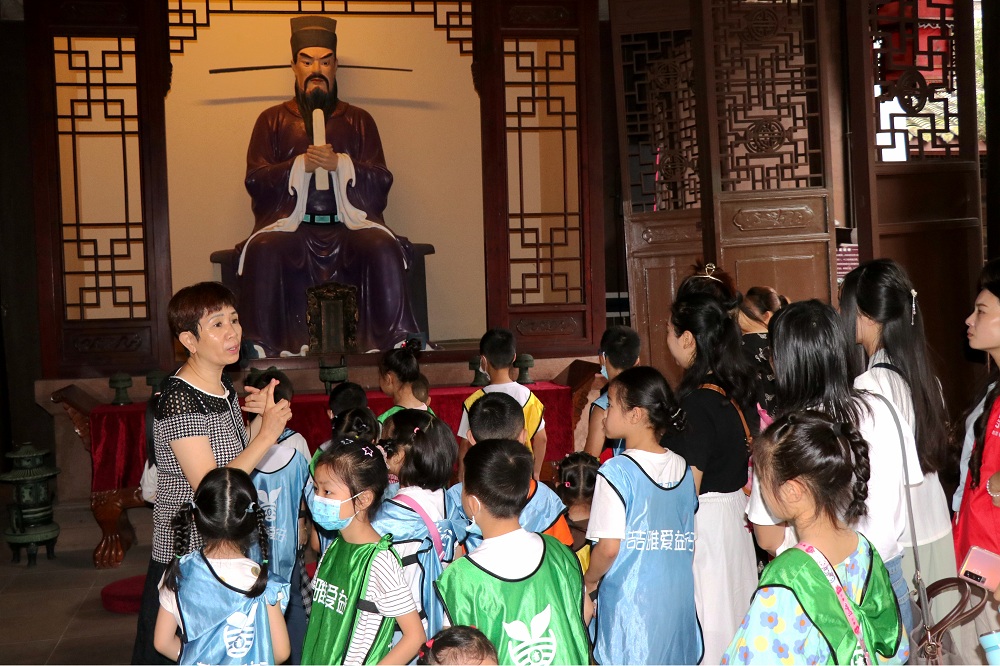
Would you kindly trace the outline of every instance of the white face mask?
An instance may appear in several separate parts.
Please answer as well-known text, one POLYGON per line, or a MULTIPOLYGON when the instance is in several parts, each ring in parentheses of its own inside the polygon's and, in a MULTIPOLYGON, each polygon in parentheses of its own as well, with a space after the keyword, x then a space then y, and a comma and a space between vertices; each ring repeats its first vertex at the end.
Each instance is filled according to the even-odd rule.
POLYGON ((479 371, 483 374, 489 379, 491 380, 491 376, 489 374, 486 369, 486 366, 485 359, 481 358, 480 364, 479 371))

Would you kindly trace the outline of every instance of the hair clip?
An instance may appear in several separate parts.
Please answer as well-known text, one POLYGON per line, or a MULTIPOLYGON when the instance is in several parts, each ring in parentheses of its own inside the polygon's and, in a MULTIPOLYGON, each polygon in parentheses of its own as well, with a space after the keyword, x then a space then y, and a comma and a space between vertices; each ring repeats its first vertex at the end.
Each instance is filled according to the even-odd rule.
POLYGON ((571 487, 571 483, 569 481, 565 481, 564 484, 565 487, 571 487))
POLYGON ((364 454, 368 457, 373 457, 373 452, 371 448, 367 446, 366 446, 361 449, 364 454))
POLYGON ((417 433, 421 432, 421 429, 419 427, 415 427, 413 431, 413 434, 417 434, 417 433))
POLYGON ((255 513, 257 509, 257 503, 252 501, 248 506, 246 510, 246 514, 255 513))
POLYGON ((262 561, 263 564, 267 564, 269 563, 269 559, 264 558, 262 561))
POLYGON ((713 275, 716 269, 715 263, 707 263, 704 267, 704 273, 695 273, 690 277, 706 278, 714 280, 721 283, 723 281, 713 275))
POLYGON ((910 290, 911 300, 911 326, 913 326, 915 322, 917 292, 914 288, 910 290))
POLYGON ((184 556, 175 554, 174 557, 178 560, 182 559, 182 557, 184 556))
POLYGON ((681 415, 682 411, 683 411, 681 407, 678 407, 670 416, 671 420, 675 420, 676 419, 681 415))

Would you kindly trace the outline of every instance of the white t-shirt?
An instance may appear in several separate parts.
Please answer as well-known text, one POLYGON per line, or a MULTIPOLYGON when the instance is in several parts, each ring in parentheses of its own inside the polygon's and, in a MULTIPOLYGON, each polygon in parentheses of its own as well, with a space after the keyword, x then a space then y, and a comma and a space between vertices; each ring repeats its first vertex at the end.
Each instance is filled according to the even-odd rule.
MULTIPOLYGON (((230 586, 240 590, 249 590, 255 583, 260 571, 259 564, 248 558, 237 558, 225 559, 207 558, 210 565, 218 577, 224 582, 230 586)), ((159 604, 172 615, 179 626, 183 626, 177 605, 177 600, 175 592, 168 589, 163 585, 163 576, 159 583, 159 604)), ((183 585, 182 579, 179 585, 183 585)))
MULTIPOLYGON (((859 431, 869 444, 870 475, 867 502, 868 514, 859 521, 855 528, 869 539, 885 562, 902 554, 901 537, 907 528, 902 456, 899 434, 889 406, 874 396, 865 396, 862 401, 868 408, 869 414, 863 411, 859 431)), ((759 483, 755 475, 752 492, 746 513, 751 522, 761 525, 775 525, 780 522, 768 510, 759 491, 759 483)), ((904 427, 903 436, 907 453, 907 464, 910 475, 908 481, 911 485, 921 483, 923 479, 912 432, 904 427)), ((781 550, 797 542, 795 538, 787 533, 781 550)))
MULTIPOLYGON (((960 509, 968 472, 969 463, 972 451, 975 442, 974 431, 974 424, 981 414, 985 406, 986 395, 984 394, 983 399, 979 402, 977 406, 968 416, 965 423, 965 433, 960 460, 960 477, 958 486, 953 496, 952 505, 952 509, 957 513, 960 509)), ((987 393, 993 388, 994 384, 991 383, 987 389, 987 393)))
MULTIPOLYGON (((417 486, 410 486, 399 489, 397 496, 404 495, 416 501, 427 514, 433 522, 444 520, 444 490, 431 491, 417 486)), ((410 591, 418 612, 422 610, 421 569, 419 564, 403 567, 403 577, 410 591)), ((419 550, 421 542, 414 540, 394 544, 394 548, 402 559, 414 554, 419 550)))
MULTIPOLYGON (((616 539, 624 539, 626 535, 626 508, 621 498, 606 479, 599 474, 596 481, 586 538, 597 542, 600 538, 616 539)), ((623 454, 635 461, 646 474, 658 484, 665 486, 675 484, 682 479, 688 467, 683 457, 670 451, 661 453, 633 450, 626 450, 623 454)))
MULTIPOLYGON (((523 407, 527 402, 531 392, 529 388, 512 380, 511 382, 500 384, 492 384, 482 387, 484 393, 500 392, 505 393, 511 396, 523 407)), ((457 433, 459 438, 466 438, 469 430, 468 410, 463 409, 460 425, 457 433)), ((537 431, 541 431, 545 429, 545 422, 543 417, 537 431)))
MULTIPOLYGON (((917 545, 929 544, 951 534, 951 520, 946 497, 936 471, 922 476, 922 482, 909 487, 913 515, 921 517, 915 522, 917 545)), ((891 369, 872 367, 878 363, 890 363, 888 356, 884 350, 879 350, 870 359, 867 371, 856 378, 854 384, 857 389, 877 393, 888 399, 896 408, 903 425, 915 437, 915 418, 910 389, 899 373, 891 369)), ((904 515, 908 520, 900 542, 905 547, 913 547, 908 517, 904 507, 904 515)))

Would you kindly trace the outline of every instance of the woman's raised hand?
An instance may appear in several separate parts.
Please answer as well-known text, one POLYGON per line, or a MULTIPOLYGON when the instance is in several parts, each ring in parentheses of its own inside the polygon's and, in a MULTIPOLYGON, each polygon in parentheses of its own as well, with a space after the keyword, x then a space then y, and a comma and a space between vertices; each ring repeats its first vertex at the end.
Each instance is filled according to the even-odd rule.
POLYGON ((292 413, 289 402, 283 398, 275 404, 274 397, 274 388, 279 382, 275 379, 259 392, 259 399, 262 403, 262 425, 260 433, 269 437, 273 436, 275 440, 280 436, 291 417, 292 413))
MULTIPOLYGON (((261 389, 249 385, 244 387, 248 394, 244 401, 242 410, 249 413, 262 414, 264 410, 264 395, 261 389)), ((279 381, 272 378, 271 387, 279 381)))

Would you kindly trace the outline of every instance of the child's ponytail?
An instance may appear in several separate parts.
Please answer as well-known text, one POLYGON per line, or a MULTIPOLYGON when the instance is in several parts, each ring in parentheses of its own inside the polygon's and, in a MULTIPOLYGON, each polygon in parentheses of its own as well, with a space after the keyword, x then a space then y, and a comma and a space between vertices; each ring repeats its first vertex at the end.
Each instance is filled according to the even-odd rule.
POLYGON ((194 526, 194 509, 191 503, 183 506, 172 520, 173 534, 173 545, 174 555, 165 573, 164 584, 171 591, 177 591, 177 582, 180 577, 179 560, 190 551, 191 543, 191 533, 194 526))
POLYGON ((592 500, 596 484, 597 474, 600 464, 597 458, 584 452, 574 452, 567 455, 558 465, 558 483, 556 487, 556 493, 567 507, 577 503, 584 502, 588 503, 592 500))
POLYGON ((852 488, 852 497, 845 513, 845 520, 850 524, 867 514, 868 484, 870 476, 869 444, 856 428, 848 424, 836 424, 835 430, 839 427, 842 433, 840 440, 846 440, 854 470, 854 480, 852 488))
POLYGON ((646 366, 637 366, 623 371, 613 380, 608 391, 616 391, 617 398, 627 410, 639 407, 647 412, 649 421, 658 437, 673 434, 682 430, 685 425, 685 415, 679 403, 662 374, 656 369, 646 366))
POLYGON ((247 511, 252 511, 255 515, 258 544, 261 552, 261 561, 258 575, 253 585, 246 593, 248 597, 259 597, 265 590, 268 578, 270 553, 268 529, 265 512, 258 502, 252 502, 247 511))

